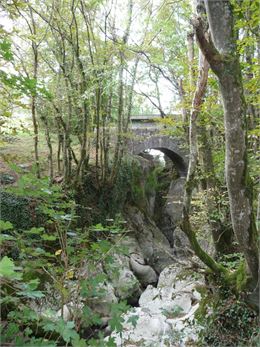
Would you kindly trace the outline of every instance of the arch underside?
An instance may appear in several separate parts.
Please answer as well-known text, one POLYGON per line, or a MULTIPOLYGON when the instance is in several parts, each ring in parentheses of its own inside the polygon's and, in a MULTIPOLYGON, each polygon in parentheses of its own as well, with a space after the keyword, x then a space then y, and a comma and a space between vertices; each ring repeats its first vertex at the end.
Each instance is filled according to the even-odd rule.
POLYGON ((175 165, 181 177, 182 176, 186 176, 187 172, 187 167, 183 159, 183 158, 173 151, 167 148, 157 147, 152 149, 159 150, 170 158, 175 165))
POLYGON ((181 177, 186 176, 188 167, 187 160, 185 153, 180 148, 180 140, 166 136, 153 136, 147 138, 143 140, 135 141, 132 142, 132 152, 137 155, 148 149, 154 149, 159 150, 170 158, 176 167, 181 177))

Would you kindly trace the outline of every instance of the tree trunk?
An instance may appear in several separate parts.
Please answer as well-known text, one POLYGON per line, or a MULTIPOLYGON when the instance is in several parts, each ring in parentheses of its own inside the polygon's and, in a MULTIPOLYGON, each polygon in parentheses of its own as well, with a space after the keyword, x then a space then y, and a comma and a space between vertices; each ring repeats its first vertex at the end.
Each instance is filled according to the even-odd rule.
POLYGON ((45 128, 45 136, 47 145, 49 150, 48 157, 49 175, 50 183, 53 183, 54 174, 53 157, 53 150, 51 140, 50 131, 48 121, 46 116, 42 116, 41 118, 44 124, 45 128))
POLYGON ((190 119, 190 130, 189 134, 190 154, 189 165, 184 194, 183 211, 183 218, 182 222, 181 227, 183 231, 189 239, 191 246, 195 253, 200 259, 203 263, 207 265, 213 272, 219 275, 224 275, 224 280, 228 271, 221 265, 216 262, 212 257, 203 250, 197 240, 196 234, 192 228, 190 223, 189 214, 192 195, 194 184, 194 177, 196 170, 198 159, 197 136, 197 126, 196 122, 203 100, 206 91, 206 87, 208 78, 208 71, 209 67, 208 63, 200 51, 199 62, 199 73, 196 88, 193 99, 192 105, 192 109, 190 119))
POLYGON ((223 214, 225 207, 222 207, 220 194, 222 193, 221 188, 218 183, 215 173, 211 147, 212 146, 207 129, 203 125, 199 129, 200 146, 200 150, 202 161, 203 173, 205 177, 206 200, 207 208, 208 222, 210 226, 215 248, 217 255, 228 254, 234 252, 234 248, 232 244, 233 237, 233 233, 231 228, 229 228, 229 217, 223 214))
POLYGON ((219 80, 220 89, 223 101, 225 128, 225 143, 226 149, 225 168, 225 172, 230 204, 230 209, 233 229, 240 246, 241 250, 244 254, 254 284, 256 285, 258 281, 258 267, 259 259, 258 238, 252 205, 253 196, 252 187, 248 174, 247 161, 246 134, 246 107, 244 99, 239 60, 236 51, 236 39, 234 32, 233 18, 230 1, 226 0, 218 1, 205 0, 207 15, 213 42, 206 39, 203 30, 202 20, 199 18, 193 22, 198 42, 213 71, 217 76, 219 80))
MULTIPOLYGON (((36 174, 37 178, 40 178, 40 169, 39 154, 38 145, 39 139, 38 124, 36 112, 36 103, 37 89, 38 67, 38 47, 34 40, 32 41, 33 59, 33 78, 35 82, 35 86, 33 92, 32 91, 31 106, 31 110, 33 127, 34 135, 34 151, 36 170, 36 174)), ((32 35, 36 37, 36 25, 31 8, 30 9, 30 13, 32 25, 30 26, 29 27, 32 35)))
POLYGON ((203 99, 205 94, 208 77, 208 71, 209 67, 208 63, 204 57, 200 51, 199 58, 199 74, 195 92, 192 104, 192 109, 190 117, 189 134, 190 155, 188 171, 186 183, 186 188, 184 194, 184 207, 189 214, 192 193, 194 182, 194 177, 196 170, 198 159, 197 129, 197 125, 196 123, 200 108, 203 102, 203 99))

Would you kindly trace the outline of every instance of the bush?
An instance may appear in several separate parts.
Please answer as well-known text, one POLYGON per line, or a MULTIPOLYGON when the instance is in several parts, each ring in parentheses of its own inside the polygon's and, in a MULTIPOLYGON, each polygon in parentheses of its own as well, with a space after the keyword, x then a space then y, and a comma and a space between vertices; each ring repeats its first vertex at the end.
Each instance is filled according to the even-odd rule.
POLYGON ((19 196, 2 190, 0 191, 1 215, 1 219, 5 221, 10 221, 16 228, 21 229, 28 229, 34 226, 39 224, 42 218, 41 214, 37 209, 37 202, 35 199, 19 196))
POLYGON ((196 314, 197 323, 203 327, 200 333, 200 339, 199 346, 226 347, 244 347, 248 346, 255 347, 259 346, 259 341, 257 345, 258 319, 256 312, 247 305, 243 300, 243 298, 238 298, 228 290, 222 288, 218 288, 217 293, 204 293, 199 309, 196 314))

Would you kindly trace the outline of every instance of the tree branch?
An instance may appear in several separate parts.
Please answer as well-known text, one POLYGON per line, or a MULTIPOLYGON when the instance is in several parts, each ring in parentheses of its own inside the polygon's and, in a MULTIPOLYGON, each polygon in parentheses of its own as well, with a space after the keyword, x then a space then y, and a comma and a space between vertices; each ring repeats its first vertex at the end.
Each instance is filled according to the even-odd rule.
POLYGON ((200 48, 202 52, 206 58, 214 72, 219 70, 221 67, 223 59, 222 55, 221 55, 215 47, 211 40, 207 40, 206 35, 205 37, 205 32, 203 23, 202 18, 198 17, 191 20, 191 23, 193 27, 196 34, 196 38, 200 48))

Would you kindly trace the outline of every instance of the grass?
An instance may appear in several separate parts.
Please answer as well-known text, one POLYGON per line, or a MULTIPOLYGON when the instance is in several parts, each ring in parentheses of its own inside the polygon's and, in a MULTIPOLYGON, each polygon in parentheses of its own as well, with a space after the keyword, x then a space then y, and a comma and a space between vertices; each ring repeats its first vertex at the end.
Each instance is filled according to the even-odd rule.
MULTIPOLYGON (((6 141, 4 136, 0 144, 0 173, 12 173, 12 171, 7 164, 11 163, 17 165, 26 164, 26 165, 30 171, 34 163, 34 135, 31 129, 17 132, 17 134, 13 135, 6 135, 6 141)), ((38 146, 40 162, 41 171, 43 175, 48 175, 48 156, 49 150, 46 141, 44 132, 39 132, 39 141, 38 146)), ((53 157, 54 169, 56 175, 57 173, 57 149, 58 151, 57 135, 53 133, 52 137, 53 157)), ((80 145, 77 136, 72 136, 73 149, 77 157, 79 157, 80 149, 80 145)), ((90 161, 94 163, 95 157, 95 151, 93 147, 90 152, 90 161)))

